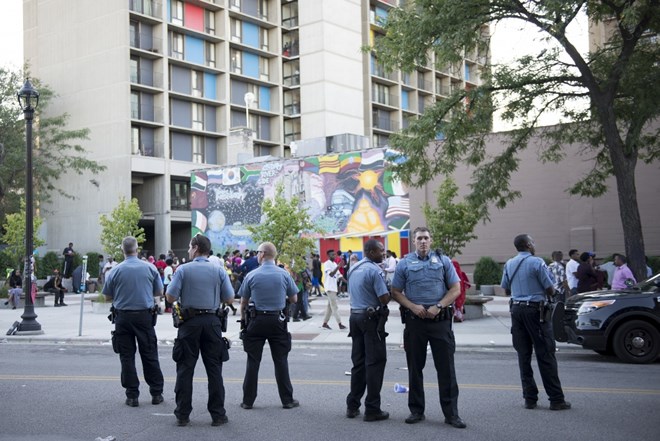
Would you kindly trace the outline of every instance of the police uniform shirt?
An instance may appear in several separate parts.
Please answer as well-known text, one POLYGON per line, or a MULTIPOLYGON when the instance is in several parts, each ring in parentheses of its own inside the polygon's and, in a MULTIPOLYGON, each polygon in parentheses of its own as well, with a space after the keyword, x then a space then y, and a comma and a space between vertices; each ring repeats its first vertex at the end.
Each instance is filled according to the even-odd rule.
POLYGON ((240 288, 239 293, 240 297, 250 299, 255 305, 256 310, 261 311, 275 311, 282 310, 285 306, 286 302, 286 298, 279 293, 285 292, 287 297, 292 297, 298 293, 298 289, 291 275, 284 269, 279 267, 272 261, 264 261, 261 266, 247 274, 240 288))
POLYGON ((501 283, 501 287, 511 291, 513 300, 538 302, 546 300, 545 289, 553 286, 553 280, 547 267, 544 261, 539 257, 532 256, 530 252, 519 252, 519 254, 507 261, 501 283))
POLYGON ((203 309, 214 310, 220 308, 221 302, 228 302, 233 300, 234 292, 228 276, 224 269, 215 265, 206 257, 200 256, 190 262, 178 267, 167 289, 167 294, 179 301, 181 308, 203 309), (208 294, 212 291, 213 295, 208 294))
POLYGON ((155 266, 149 263, 142 261, 135 256, 127 256, 125 260, 106 274, 106 281, 103 287, 103 294, 112 297, 114 307, 118 310, 142 310, 154 307, 154 296, 162 291, 163 287, 161 279, 155 266))
POLYGON ((415 251, 407 255, 397 265, 392 283, 393 288, 404 291, 406 298, 415 304, 426 305, 435 305, 442 299, 447 292, 447 288, 460 281, 453 265, 447 256, 439 256, 434 252, 429 253, 425 258, 421 259, 415 251))
POLYGON ((366 309, 370 307, 377 307, 381 304, 378 297, 388 293, 387 287, 383 273, 379 266, 369 259, 365 258, 353 265, 348 274, 348 289, 350 293, 350 305, 351 309, 366 309))

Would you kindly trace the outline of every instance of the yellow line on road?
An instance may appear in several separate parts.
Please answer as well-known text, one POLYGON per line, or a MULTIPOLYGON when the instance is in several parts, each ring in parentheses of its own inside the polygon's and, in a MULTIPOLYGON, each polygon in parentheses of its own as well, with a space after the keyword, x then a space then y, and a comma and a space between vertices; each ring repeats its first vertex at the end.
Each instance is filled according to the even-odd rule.
MULTIPOLYGON (((119 381, 119 377, 111 376, 96 376, 64 375, 60 376, 46 375, 0 374, 0 381, 46 381, 51 382, 68 381, 115 382, 119 381)), ((589 393, 599 393, 645 395, 660 395, 660 390, 650 389, 618 388, 583 387, 564 386, 563 389, 568 392, 589 393)), ((479 390, 520 391, 521 387, 517 385, 495 384, 459 384, 460 389, 479 390)), ((314 386, 335 386, 350 387, 350 380, 330 380, 310 379, 294 380, 293 378, 292 383, 297 385, 314 386)), ((243 378, 224 378, 224 383, 243 383, 243 378)), ((258 381, 262 384, 275 384, 275 379, 264 379, 258 381)), ((207 379, 204 377, 194 378, 195 383, 206 383, 207 379)), ((394 386, 395 382, 384 382, 383 388, 390 388, 394 386)), ((175 383, 175 378, 166 376, 165 382, 175 383)), ((425 387, 437 387, 436 383, 425 383, 425 387)))

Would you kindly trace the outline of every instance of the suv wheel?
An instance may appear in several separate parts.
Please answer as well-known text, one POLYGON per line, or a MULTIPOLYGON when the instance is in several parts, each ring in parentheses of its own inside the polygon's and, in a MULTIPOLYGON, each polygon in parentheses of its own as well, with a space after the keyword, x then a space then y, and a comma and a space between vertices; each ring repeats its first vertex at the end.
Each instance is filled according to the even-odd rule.
POLYGON ((646 322, 639 320, 634 320, 624 324, 615 332, 612 344, 614 352, 618 358, 625 362, 632 363, 649 363, 654 361, 660 354, 660 334, 654 326, 646 322))

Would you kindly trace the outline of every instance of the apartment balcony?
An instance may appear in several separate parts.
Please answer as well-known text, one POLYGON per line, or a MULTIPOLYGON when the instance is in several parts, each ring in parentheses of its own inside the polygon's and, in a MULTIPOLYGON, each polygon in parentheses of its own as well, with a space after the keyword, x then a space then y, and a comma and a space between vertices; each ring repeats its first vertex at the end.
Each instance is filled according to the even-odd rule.
POLYGON ((423 79, 418 79, 418 88, 423 91, 430 92, 428 93, 433 93, 434 89, 434 83, 431 81, 422 80, 423 79))
POLYGON ((301 132, 294 132, 292 133, 285 133, 284 138, 284 144, 292 144, 290 143, 301 139, 301 132))
POLYGON ((372 70, 372 75, 377 77, 380 78, 388 80, 391 82, 397 82, 398 80, 398 72, 386 72, 382 66, 377 65, 373 65, 372 70))
POLYGON ((143 32, 136 32, 132 29, 130 32, 130 39, 129 43, 132 48, 140 49, 146 51, 156 53, 162 53, 162 39, 158 37, 154 37, 150 31, 149 33, 143 32))
POLYGON ((139 69, 136 71, 132 71, 130 74, 130 81, 132 84, 163 89, 163 76, 162 72, 144 69, 139 69))
POLYGON ((283 114, 286 116, 299 116, 300 114, 300 103, 290 103, 292 104, 287 104, 283 106, 283 114))
POLYGON ((400 127, 398 121, 394 120, 384 117, 380 117, 373 120, 373 128, 385 131, 393 132, 398 131, 400 127))
POLYGON ((151 143, 141 143, 136 147, 133 148, 133 155, 139 156, 152 157, 160 157, 164 149, 164 144, 161 142, 153 142, 151 143))
POLYGON ((162 126, 164 121, 163 114, 164 113, 162 108, 154 108, 146 106, 140 107, 131 107, 131 119, 137 121, 142 122, 147 124, 144 125, 151 126, 162 126))
POLYGON ((390 107, 398 107, 399 103, 399 99, 398 96, 391 94, 377 93, 371 98, 374 103, 390 107))
POLYGON ((297 28, 299 25, 299 17, 297 16, 292 16, 294 17, 282 18, 281 26, 284 28, 288 29, 297 28))
POLYGON ((145 15, 160 20, 162 16, 162 5, 160 1, 150 0, 129 0, 129 9, 130 11, 145 15))
POLYGON ((448 96, 451 94, 451 90, 449 86, 441 85, 436 85, 435 92, 437 95, 448 96))
POLYGON ((289 88, 301 86, 300 85, 300 75, 301 74, 298 73, 287 76, 283 76, 283 85, 286 87, 291 87, 289 88))

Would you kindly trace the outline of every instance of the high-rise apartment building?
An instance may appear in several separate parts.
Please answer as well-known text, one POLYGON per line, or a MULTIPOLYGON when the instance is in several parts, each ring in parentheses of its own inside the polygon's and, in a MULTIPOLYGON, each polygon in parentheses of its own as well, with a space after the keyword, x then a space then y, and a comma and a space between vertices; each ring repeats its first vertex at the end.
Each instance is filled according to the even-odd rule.
POLYGON ((100 249, 98 215, 112 211, 120 197, 137 198, 144 213, 142 225, 148 233, 145 248, 158 254, 169 249, 185 251, 190 235, 190 170, 235 163, 245 144, 231 129, 247 127, 253 131, 251 156, 289 156, 294 141, 349 133, 366 137, 371 147, 386 146, 392 133, 405 127, 432 103, 447 96, 455 88, 467 88, 479 85, 481 68, 488 62, 487 53, 466 53, 465 61, 452 66, 436 66, 431 55, 428 63, 411 73, 385 72, 372 55, 361 50, 382 32, 381 21, 399 0, 24 0, 25 57, 32 74, 48 84, 59 94, 47 111, 71 114, 70 127, 91 129, 90 140, 85 143, 89 156, 108 168, 99 176, 67 174, 61 185, 77 199, 57 199, 46 208, 45 234, 49 249, 60 249, 71 240, 79 251, 100 249))

